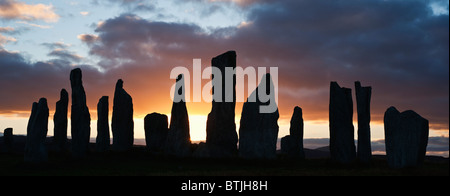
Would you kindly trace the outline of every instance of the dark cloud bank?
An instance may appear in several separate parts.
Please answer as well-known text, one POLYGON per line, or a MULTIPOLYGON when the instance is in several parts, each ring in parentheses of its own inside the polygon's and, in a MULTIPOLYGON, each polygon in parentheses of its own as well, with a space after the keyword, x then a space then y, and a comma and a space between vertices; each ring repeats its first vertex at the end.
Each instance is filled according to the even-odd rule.
POLYGON ((292 108, 296 105, 303 107, 305 120, 323 120, 328 118, 329 81, 337 81, 342 86, 354 88, 353 81, 360 80, 363 85, 373 86, 372 105, 372 120, 381 122, 385 109, 392 105, 402 110, 412 109, 430 120, 431 128, 448 130, 449 120, 449 19, 448 15, 434 15, 429 5, 430 1, 358 1, 354 0, 320 1, 285 0, 283 1, 257 1, 238 5, 240 9, 248 11, 248 17, 246 22, 237 27, 220 28, 207 32, 198 25, 150 21, 133 14, 127 13, 109 19, 98 25, 93 34, 80 35, 79 39, 89 47, 89 54, 101 60, 96 66, 101 67, 102 72, 90 65, 80 65, 77 56, 65 50, 54 50, 49 53, 55 60, 40 62, 30 62, 22 54, 0 49, 0 114, 20 110, 29 110, 31 103, 41 97, 48 97, 50 103, 55 102, 61 88, 69 88, 68 75, 74 65, 82 67, 91 109, 95 107, 97 100, 104 94, 112 95, 114 84, 118 78, 124 78, 126 88, 127 82, 131 87, 133 98, 144 101, 162 94, 168 98, 171 81, 169 77, 170 70, 175 66, 192 65, 192 58, 202 58, 203 66, 209 66, 209 59, 228 50, 236 50, 238 55, 238 65, 243 67, 252 66, 279 66, 279 105, 282 118, 289 118, 292 108), (149 85, 148 80, 159 80, 161 85, 149 85))

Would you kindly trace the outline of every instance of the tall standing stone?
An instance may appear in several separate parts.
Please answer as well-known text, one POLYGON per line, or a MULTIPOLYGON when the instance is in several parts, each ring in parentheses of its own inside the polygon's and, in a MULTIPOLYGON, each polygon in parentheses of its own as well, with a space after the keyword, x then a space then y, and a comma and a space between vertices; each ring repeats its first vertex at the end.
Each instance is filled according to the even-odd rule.
POLYGON ((4 131, 3 137, 4 143, 5 152, 11 152, 13 148, 14 139, 13 132, 13 128, 6 128, 4 131))
POLYGON ((191 143, 190 138, 189 119, 185 101, 185 88, 184 77, 180 74, 176 80, 176 85, 174 95, 174 100, 178 100, 178 102, 173 102, 171 113, 171 117, 169 130, 164 151, 165 155, 179 157, 186 157, 191 155, 190 147, 191 143))
POLYGON ((86 103, 86 96, 83 85, 82 80, 82 72, 80 68, 76 68, 71 71, 70 77, 72 92, 71 120, 72 149, 72 153, 73 157, 78 158, 82 158, 86 156, 89 149, 90 129, 90 115, 89 110, 86 103))
POLYGON ((400 113, 394 106, 387 109, 384 115, 385 141, 386 151, 389 166, 393 168, 415 167, 420 165, 423 163, 426 153, 426 149, 428 141, 429 131, 429 122, 414 111, 410 110, 400 113))
POLYGON ((68 92, 64 89, 62 89, 60 93, 60 100, 56 102, 56 106, 55 113, 53 118, 54 124, 54 140, 53 142, 55 146, 55 151, 59 152, 68 150, 67 149, 67 138, 68 116, 68 107, 69 97, 68 92))
POLYGON ((168 133, 168 119, 167 115, 156 113, 152 113, 147 115, 144 119, 145 138, 146 142, 146 146, 149 151, 159 153, 164 151, 164 148, 168 133))
POLYGON ((230 157, 237 153, 237 146, 238 138, 236 130, 235 117, 236 93, 236 77, 235 73, 236 63, 236 51, 229 51, 212 59, 211 66, 217 68, 221 73, 221 81, 213 79, 213 92, 212 109, 208 116, 206 130, 207 134, 206 139, 206 145, 208 149, 210 157, 230 157), (226 81, 225 72, 225 68, 231 68, 233 71, 233 76, 232 81, 226 81), (226 82, 227 82, 233 86, 226 86, 226 82), (221 93, 216 91, 221 90, 221 93))
POLYGON ((108 96, 104 96, 99 99, 99 101, 97 105, 97 113, 98 117, 97 126, 96 149, 99 152, 104 152, 108 150, 109 150, 110 143, 109 122, 108 118, 109 116, 109 98, 108 96))
POLYGON ((31 115, 28 122, 27 129, 27 134, 25 147, 24 158, 25 162, 39 163, 43 162, 47 162, 48 158, 47 148, 46 150, 45 142, 48 130, 48 125, 49 109, 47 104, 47 100, 45 98, 41 98, 38 103, 34 102, 32 106, 32 110, 31 115))
POLYGON ((113 110, 112 121, 112 126, 113 142, 112 149, 116 151, 126 151, 131 149, 133 145, 134 139, 134 132, 133 109, 133 105, 132 98, 123 88, 123 82, 120 78, 116 84, 114 96, 113 110))
POLYGON ((372 154, 371 146, 370 123, 370 107, 371 95, 372 87, 362 87, 359 81, 355 81, 355 89, 357 106, 358 128, 357 156, 358 160, 363 163, 367 163, 370 162, 372 154))
POLYGON ((274 89, 270 74, 265 74, 259 85, 248 98, 247 102, 244 103, 241 116, 239 132, 239 156, 248 159, 271 159, 276 158, 276 146, 279 128, 277 121, 280 115, 277 108, 275 112, 269 113, 264 113, 260 112, 260 106, 272 104, 269 102, 274 98, 265 98, 262 100, 270 100, 266 102, 261 102, 259 95, 266 96, 273 96, 275 93, 270 93, 270 89, 274 89), (264 84, 265 86, 266 92, 259 92, 264 84), (256 100, 255 102, 248 100, 256 100))
POLYGON ((349 163, 356 159, 356 152, 354 140, 353 114, 353 107, 351 89, 347 88, 342 88, 335 82, 331 82, 330 89, 329 119, 330 139, 330 154, 332 160, 341 163, 349 163))
POLYGON ((302 116, 302 110, 300 107, 296 106, 294 109, 293 115, 292 115, 290 123, 290 135, 286 136, 281 139, 281 151, 286 154, 288 155, 288 157, 294 158, 298 158, 302 159, 305 158, 304 150, 303 146, 304 124, 302 116))

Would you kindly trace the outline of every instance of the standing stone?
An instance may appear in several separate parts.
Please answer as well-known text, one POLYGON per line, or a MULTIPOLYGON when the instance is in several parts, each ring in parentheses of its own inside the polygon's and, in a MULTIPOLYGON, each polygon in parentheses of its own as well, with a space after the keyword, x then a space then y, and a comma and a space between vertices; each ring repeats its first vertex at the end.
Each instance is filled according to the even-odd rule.
POLYGON ((275 112, 269 113, 264 113, 260 112, 260 106, 272 104, 269 102, 275 98, 265 98, 262 100, 270 100, 264 103, 260 102, 261 96, 271 96, 275 95, 269 91, 273 89, 273 85, 270 74, 265 74, 259 85, 248 98, 247 102, 244 103, 241 116, 239 132, 239 156, 248 159, 271 159, 276 158, 276 146, 279 128, 277 121, 279 117, 278 107, 275 112), (271 88, 265 88, 267 92, 260 92, 263 85, 271 88), (248 100, 250 100, 257 100, 254 102, 248 100))
POLYGON ((288 157, 294 158, 298 158, 302 159, 305 158, 304 150, 303 147, 303 143, 304 125, 302 115, 302 110, 300 107, 296 106, 293 113, 290 123, 290 135, 286 136, 281 139, 281 151, 286 154, 288 155, 288 157))
POLYGON ((370 104, 372 87, 361 87, 360 81, 355 81, 355 89, 357 106, 358 128, 357 157, 360 162, 365 163, 370 162, 372 154, 371 146, 370 123, 370 104))
POLYGON ((13 132, 13 128, 6 128, 4 131, 3 137, 4 143, 5 152, 12 152, 14 140, 13 132))
POLYGON ((421 165, 423 163, 426 153, 426 149, 428 141, 429 131, 429 122, 414 111, 410 110, 400 113, 394 106, 387 109, 384 115, 385 141, 386 151, 389 166, 392 168, 396 168, 413 167, 421 165))
POLYGON ((134 138, 134 132, 133 109, 133 105, 132 98, 123 88, 123 82, 120 78, 116 84, 114 98, 113 112, 112 119, 112 126, 113 142, 112 149, 116 151, 126 151, 130 150, 133 146, 134 138))
POLYGON ((90 115, 89 110, 86 103, 86 96, 83 85, 82 80, 82 72, 80 68, 76 68, 71 71, 70 76, 72 92, 71 120, 72 150, 72 156, 76 158, 82 158, 86 156, 89 149, 90 129, 90 115))
POLYGON ((68 104, 69 100, 68 93, 65 89, 62 89, 60 93, 60 100, 56 102, 56 106, 55 113, 53 118, 54 124, 54 139, 55 151, 59 152, 66 151, 67 149, 67 138, 68 116, 68 104))
POLYGON ((211 66, 217 68, 221 73, 221 81, 213 80, 213 94, 212 109, 208 116, 206 130, 207 134, 206 139, 206 146, 208 149, 210 157, 231 157, 237 153, 237 146, 238 138, 236 130, 235 117, 236 93, 236 77, 235 73, 236 63, 236 51, 229 51, 212 59, 212 63, 211 66), (225 84, 226 82, 225 71, 225 67, 232 68, 233 72, 232 82, 228 81, 232 84, 231 88, 227 89, 225 84), (220 90, 220 88, 214 88, 219 87, 221 84, 221 92, 219 93, 215 91, 220 90))
POLYGON ((109 116, 109 98, 108 96, 104 96, 99 99, 99 101, 97 105, 97 113, 98 117, 97 126, 96 149, 99 152, 104 152, 108 150, 109 150, 110 143, 109 122, 108 118, 109 116))
POLYGON ((146 142, 146 146, 149 151, 158 153, 164 151, 164 148, 167 137, 168 131, 168 119, 167 115, 156 113, 152 113, 147 115, 144 119, 145 138, 146 142))
POLYGON ((349 163, 356 159, 356 152, 354 140, 354 128, 352 123, 353 119, 353 105, 352 100, 351 89, 347 88, 342 88, 335 82, 331 82, 330 89, 329 119, 330 137, 330 154, 332 160, 341 163, 349 163))
POLYGON ((38 103, 34 102, 32 106, 32 110, 31 115, 28 122, 27 129, 26 146, 25 144, 24 161, 26 162, 39 163, 43 162, 47 162, 48 158, 47 150, 45 146, 45 142, 48 130, 48 125, 49 109, 47 104, 47 100, 45 98, 41 98, 38 103))
POLYGON ((189 119, 185 101, 185 88, 184 77, 180 73, 176 80, 176 85, 174 95, 174 100, 178 100, 178 102, 174 101, 172 106, 171 115, 170 125, 168 133, 165 147, 164 151, 165 155, 179 157, 186 157, 191 155, 190 147, 191 143, 190 138, 189 119))

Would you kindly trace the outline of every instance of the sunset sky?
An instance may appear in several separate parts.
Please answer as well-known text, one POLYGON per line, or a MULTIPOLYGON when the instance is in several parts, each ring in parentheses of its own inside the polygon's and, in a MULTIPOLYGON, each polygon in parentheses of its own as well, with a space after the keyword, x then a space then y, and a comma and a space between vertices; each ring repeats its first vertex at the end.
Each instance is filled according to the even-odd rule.
MULTIPOLYGON (((109 95, 110 111, 111 116, 115 82, 123 78, 125 90, 133 97, 135 122, 135 138, 144 138, 143 119, 145 115, 154 112, 169 114, 171 109, 170 88, 175 81, 169 77, 172 67, 184 66, 191 70, 193 58, 202 58, 202 68, 210 66, 211 58, 230 50, 236 50, 238 67, 278 67, 279 87, 278 104, 280 115, 280 138, 289 133, 289 121, 295 106, 303 108, 306 138, 328 138, 328 110, 330 81, 337 81, 340 86, 351 88, 354 97, 354 82, 359 80, 363 86, 372 86, 371 118, 372 140, 384 139, 383 116, 388 106, 395 106, 399 111, 413 110, 430 121, 430 136, 441 136, 449 139, 449 0, 372 0, 368 1, 352 0, 326 0, 322 1, 286 0, 166 0, 162 1, 118 0, 29 0, 0 0, 0 131, 13 126, 15 134, 25 134, 32 103, 45 96, 48 100, 51 120, 61 88, 66 88, 70 94, 70 70, 77 67, 82 68, 84 86, 92 119, 91 138, 96 136, 96 106, 102 95, 109 95)), ((211 103, 187 103, 190 119, 192 140, 205 140, 206 115, 211 111, 211 103)), ((236 103, 236 122, 238 126, 243 103, 236 103)), ((357 129, 356 101, 353 97, 355 134, 357 129)), ((53 122, 49 121, 49 135, 53 135, 53 122)), ((210 80, 201 80, 203 85, 210 80)))

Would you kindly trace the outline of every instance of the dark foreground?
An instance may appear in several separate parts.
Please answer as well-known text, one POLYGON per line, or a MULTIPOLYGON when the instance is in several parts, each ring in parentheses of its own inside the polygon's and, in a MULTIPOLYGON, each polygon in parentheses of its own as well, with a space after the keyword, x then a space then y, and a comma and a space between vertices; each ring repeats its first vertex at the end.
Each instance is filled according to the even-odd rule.
POLYGON ((290 160, 280 156, 275 160, 270 161, 233 159, 206 159, 188 158, 182 159, 168 158, 148 153, 144 147, 137 146, 132 151, 124 153, 111 152, 101 153, 90 153, 87 158, 80 160, 73 159, 69 153, 58 154, 50 153, 48 163, 42 164, 31 164, 23 162, 23 154, 19 153, 0 153, 0 175, 5 175, 20 176, 24 175, 39 176, 51 176, 55 175, 70 176, 101 176, 105 175, 110 176, 226 176, 449 176, 449 159, 440 157, 428 157, 424 164, 419 168, 392 169, 388 168, 385 156, 374 156, 371 165, 363 165, 356 163, 348 165, 337 165, 333 163, 327 158, 321 158, 301 160, 290 160))

